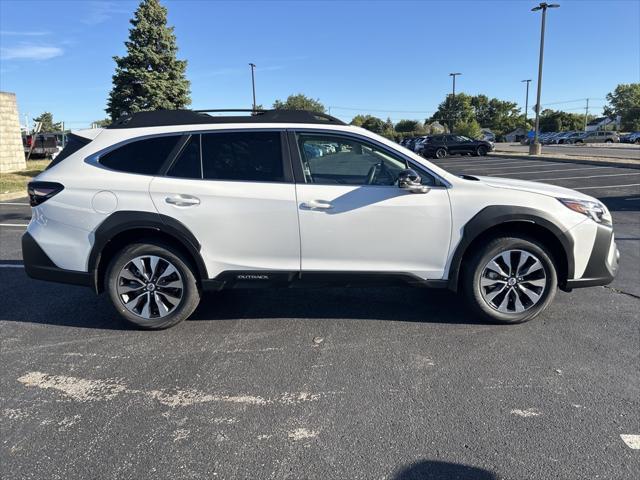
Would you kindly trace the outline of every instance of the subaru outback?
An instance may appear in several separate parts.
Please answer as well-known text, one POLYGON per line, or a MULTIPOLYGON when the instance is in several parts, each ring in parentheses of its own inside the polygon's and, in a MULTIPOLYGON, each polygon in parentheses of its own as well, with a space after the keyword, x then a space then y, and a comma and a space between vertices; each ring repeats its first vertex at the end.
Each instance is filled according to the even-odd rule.
POLYGON ((618 257, 610 213, 600 201, 573 190, 540 183, 498 178, 453 175, 409 150, 362 128, 351 126, 329 115, 298 111, 263 111, 244 116, 218 116, 209 111, 179 110, 135 113, 106 128, 75 131, 64 150, 28 187, 33 216, 21 241, 26 272, 32 278, 88 286, 98 293, 105 292, 116 310, 127 320, 145 329, 167 328, 191 316, 204 292, 233 288, 262 288, 306 285, 406 284, 459 291, 479 317, 502 323, 519 323, 535 317, 551 303, 557 290, 609 284, 617 271, 618 257))

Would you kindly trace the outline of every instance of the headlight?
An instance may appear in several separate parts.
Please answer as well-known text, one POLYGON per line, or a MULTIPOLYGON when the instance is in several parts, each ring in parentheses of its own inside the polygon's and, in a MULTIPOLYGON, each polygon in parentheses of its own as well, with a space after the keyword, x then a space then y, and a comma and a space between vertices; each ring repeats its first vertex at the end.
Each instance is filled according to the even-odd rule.
POLYGON ((587 216, 598 223, 602 223, 610 226, 612 223, 611 215, 605 205, 599 202, 584 200, 561 198, 557 199, 568 208, 576 212, 587 216))

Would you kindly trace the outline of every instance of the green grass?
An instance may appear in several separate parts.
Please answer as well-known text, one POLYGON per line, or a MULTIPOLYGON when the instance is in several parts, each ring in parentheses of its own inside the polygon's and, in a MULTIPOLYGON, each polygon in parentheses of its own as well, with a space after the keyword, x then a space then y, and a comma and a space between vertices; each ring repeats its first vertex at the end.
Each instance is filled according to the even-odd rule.
POLYGON ((21 171, 9 173, 4 173, 0 174, 0 194, 15 193, 23 192, 26 197, 26 186, 29 181, 45 169, 50 162, 49 158, 41 160, 31 160, 27 161, 27 168, 21 171))

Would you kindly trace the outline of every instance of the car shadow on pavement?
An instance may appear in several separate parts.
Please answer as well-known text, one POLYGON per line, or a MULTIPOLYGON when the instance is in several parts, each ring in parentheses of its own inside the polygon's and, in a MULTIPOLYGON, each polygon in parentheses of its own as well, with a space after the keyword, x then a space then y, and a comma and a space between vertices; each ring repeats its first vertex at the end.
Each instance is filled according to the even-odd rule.
POLYGON ((290 318, 382 320, 394 321, 457 324, 482 324, 481 320, 467 309, 459 296, 448 290, 401 287, 353 288, 302 288, 259 290, 229 290, 205 295, 200 305, 191 317, 190 321, 207 320, 290 318))
POLYGON ((457 479, 462 480, 497 480, 498 477, 493 473, 485 469, 454 463, 439 461, 421 461, 410 465, 399 472, 392 478, 395 480, 453 480, 457 479))
MULTIPOLYGON (((379 320, 451 324, 482 324, 483 322, 467 309, 459 296, 445 289, 428 289, 412 287, 370 287, 366 288, 288 288, 257 290, 231 290, 204 294, 199 306, 191 317, 190 321, 249 319, 340 319, 379 320)), ((0 320, 15 322, 97 329, 120 330, 135 330, 136 328, 120 318, 105 294, 97 295, 85 287, 49 283, 28 278, 22 269, 0 269, 0 286, 12 285, 22 292, 19 296, 8 294, 6 289, 0 288, 1 307, 0 320)))

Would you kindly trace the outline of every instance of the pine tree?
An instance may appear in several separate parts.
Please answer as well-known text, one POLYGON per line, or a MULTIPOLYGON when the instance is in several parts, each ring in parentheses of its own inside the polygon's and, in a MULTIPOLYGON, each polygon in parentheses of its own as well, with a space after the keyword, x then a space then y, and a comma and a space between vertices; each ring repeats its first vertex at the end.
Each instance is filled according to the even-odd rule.
POLYGON ((124 57, 115 56, 116 70, 113 76, 113 87, 109 95, 107 112, 114 121, 123 115, 140 111, 164 109, 178 109, 190 104, 190 82, 185 78, 186 60, 178 60, 176 56, 177 51, 176 38, 173 32, 175 28, 167 26, 167 9, 160 4, 158 0, 142 0, 130 23, 134 26, 129 31, 129 40, 125 42, 127 53, 124 57))

